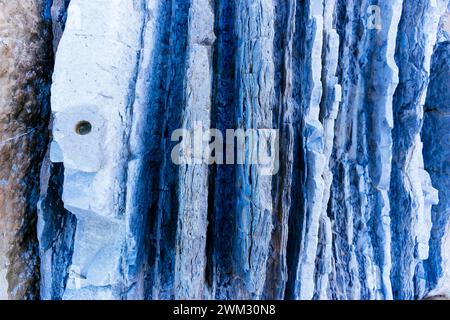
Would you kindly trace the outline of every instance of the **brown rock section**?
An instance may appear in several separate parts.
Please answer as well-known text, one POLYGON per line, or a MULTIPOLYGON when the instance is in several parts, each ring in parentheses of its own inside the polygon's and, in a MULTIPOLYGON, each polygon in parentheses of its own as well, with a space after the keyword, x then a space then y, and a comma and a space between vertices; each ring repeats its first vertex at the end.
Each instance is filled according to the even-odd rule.
POLYGON ((40 166, 48 138, 48 131, 47 127, 49 115, 48 97, 52 57, 50 27, 43 19, 44 1, 34 0, 0 0, 0 164, 0 299, 32 299, 38 295, 38 262, 36 231, 36 204, 39 194, 39 176, 40 166))

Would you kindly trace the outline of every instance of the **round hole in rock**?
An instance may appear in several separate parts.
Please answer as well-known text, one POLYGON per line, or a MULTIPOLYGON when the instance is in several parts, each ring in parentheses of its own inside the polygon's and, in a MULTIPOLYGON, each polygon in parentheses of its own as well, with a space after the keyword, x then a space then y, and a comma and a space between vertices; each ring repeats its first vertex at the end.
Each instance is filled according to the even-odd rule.
POLYGON ((86 121, 80 121, 76 126, 75 130, 77 134, 82 135, 88 135, 92 130, 92 126, 90 122, 86 121))

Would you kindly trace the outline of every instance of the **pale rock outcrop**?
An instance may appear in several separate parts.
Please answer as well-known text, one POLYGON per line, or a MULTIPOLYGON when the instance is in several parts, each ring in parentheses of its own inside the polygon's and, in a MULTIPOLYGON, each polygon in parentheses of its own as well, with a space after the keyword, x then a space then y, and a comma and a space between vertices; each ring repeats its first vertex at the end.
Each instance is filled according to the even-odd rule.
POLYGON ((442 17, 438 37, 438 43, 434 49, 429 87, 428 87, 425 107, 424 126, 422 133, 422 138, 424 142, 424 156, 425 168, 430 174, 433 186, 439 190, 439 204, 432 208, 432 224, 429 259, 425 262, 424 267, 426 271, 428 290, 432 289, 431 295, 442 295, 450 298, 450 197, 449 192, 450 170, 450 156, 448 147, 450 142, 450 95, 447 85, 450 74, 450 26, 449 22, 450 8, 450 3, 446 14, 442 17))

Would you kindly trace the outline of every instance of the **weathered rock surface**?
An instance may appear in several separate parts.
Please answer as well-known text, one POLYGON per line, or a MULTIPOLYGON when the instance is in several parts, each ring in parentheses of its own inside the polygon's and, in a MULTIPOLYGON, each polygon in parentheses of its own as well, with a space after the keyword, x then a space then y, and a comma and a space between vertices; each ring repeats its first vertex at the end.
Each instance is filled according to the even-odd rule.
POLYGON ((45 1, 31 0, 17 1, 1 0, 0 5, 0 174, 0 299, 21 299, 38 297, 39 259, 36 231, 37 211, 36 205, 39 195, 39 175, 41 162, 45 152, 48 140, 48 120, 50 113, 48 97, 52 65, 51 34, 49 21, 45 18, 46 10, 45 1))
POLYGON ((449 133, 450 123, 450 94, 446 87, 450 74, 450 41, 446 40, 438 43, 432 58, 431 78, 425 108, 424 129, 422 133, 424 144, 424 154, 425 168, 430 174, 433 186, 439 190, 439 204, 433 207, 431 216, 432 224, 429 259, 424 263, 428 282, 428 289, 433 289, 434 294, 450 296, 450 277, 449 270, 450 256, 449 225, 450 217, 450 196, 449 192, 450 170, 450 154, 449 149, 450 137, 449 133))
MULTIPOLYGON (((450 295, 450 193, 449 149, 450 3, 446 0, 74 0, 28 1, 35 6, 25 14, 14 11, 18 5, 0 7, 0 13, 34 21, 53 20, 53 37, 45 33, 51 26, 29 24, 25 30, 6 28, 0 14, 0 40, 10 39, 1 55, 27 64, 1 62, 0 85, 0 164, 0 230, 0 292, 2 298, 36 298, 38 282, 41 299, 416 299, 450 295), (214 129, 278 129, 279 153, 274 175, 267 175, 260 165, 250 164, 205 164, 194 146, 191 160, 180 165, 173 162, 174 132, 178 130, 214 129), (52 51, 57 53, 50 101, 53 118, 49 120, 46 96, 52 51), (52 144, 47 143, 46 127, 52 129, 52 144)), ((250 155, 255 149, 248 139, 240 145, 250 155)), ((211 143, 193 134, 190 142, 211 143)))

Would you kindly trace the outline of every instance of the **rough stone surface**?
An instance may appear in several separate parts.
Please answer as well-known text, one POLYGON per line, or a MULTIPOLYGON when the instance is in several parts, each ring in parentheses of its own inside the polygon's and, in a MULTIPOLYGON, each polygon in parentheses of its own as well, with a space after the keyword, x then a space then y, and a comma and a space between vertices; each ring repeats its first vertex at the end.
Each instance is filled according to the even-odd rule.
POLYGON ((50 109, 48 103, 49 82, 51 74, 52 54, 50 41, 51 37, 50 25, 45 17, 45 1, 26 0, 22 1, 2 1, 0 3, 0 166, 0 299, 17 299, 36 298, 38 294, 39 264, 36 229, 37 213, 36 205, 39 194, 39 178, 40 164, 44 155, 47 142, 47 126, 50 109))
POLYGON ((450 123, 450 94, 446 87, 446 83, 450 76, 450 41, 445 41, 438 44, 433 55, 431 77, 425 108, 424 128, 422 134, 424 142, 424 151, 425 169, 430 173, 433 186, 439 190, 439 204, 433 207, 431 218, 433 224, 430 242, 430 255, 425 265, 429 289, 433 289, 434 294, 450 296, 450 276, 449 271, 450 255, 450 241, 449 237, 450 205, 449 183, 450 179, 450 154, 449 149, 450 137, 449 133, 450 123))

